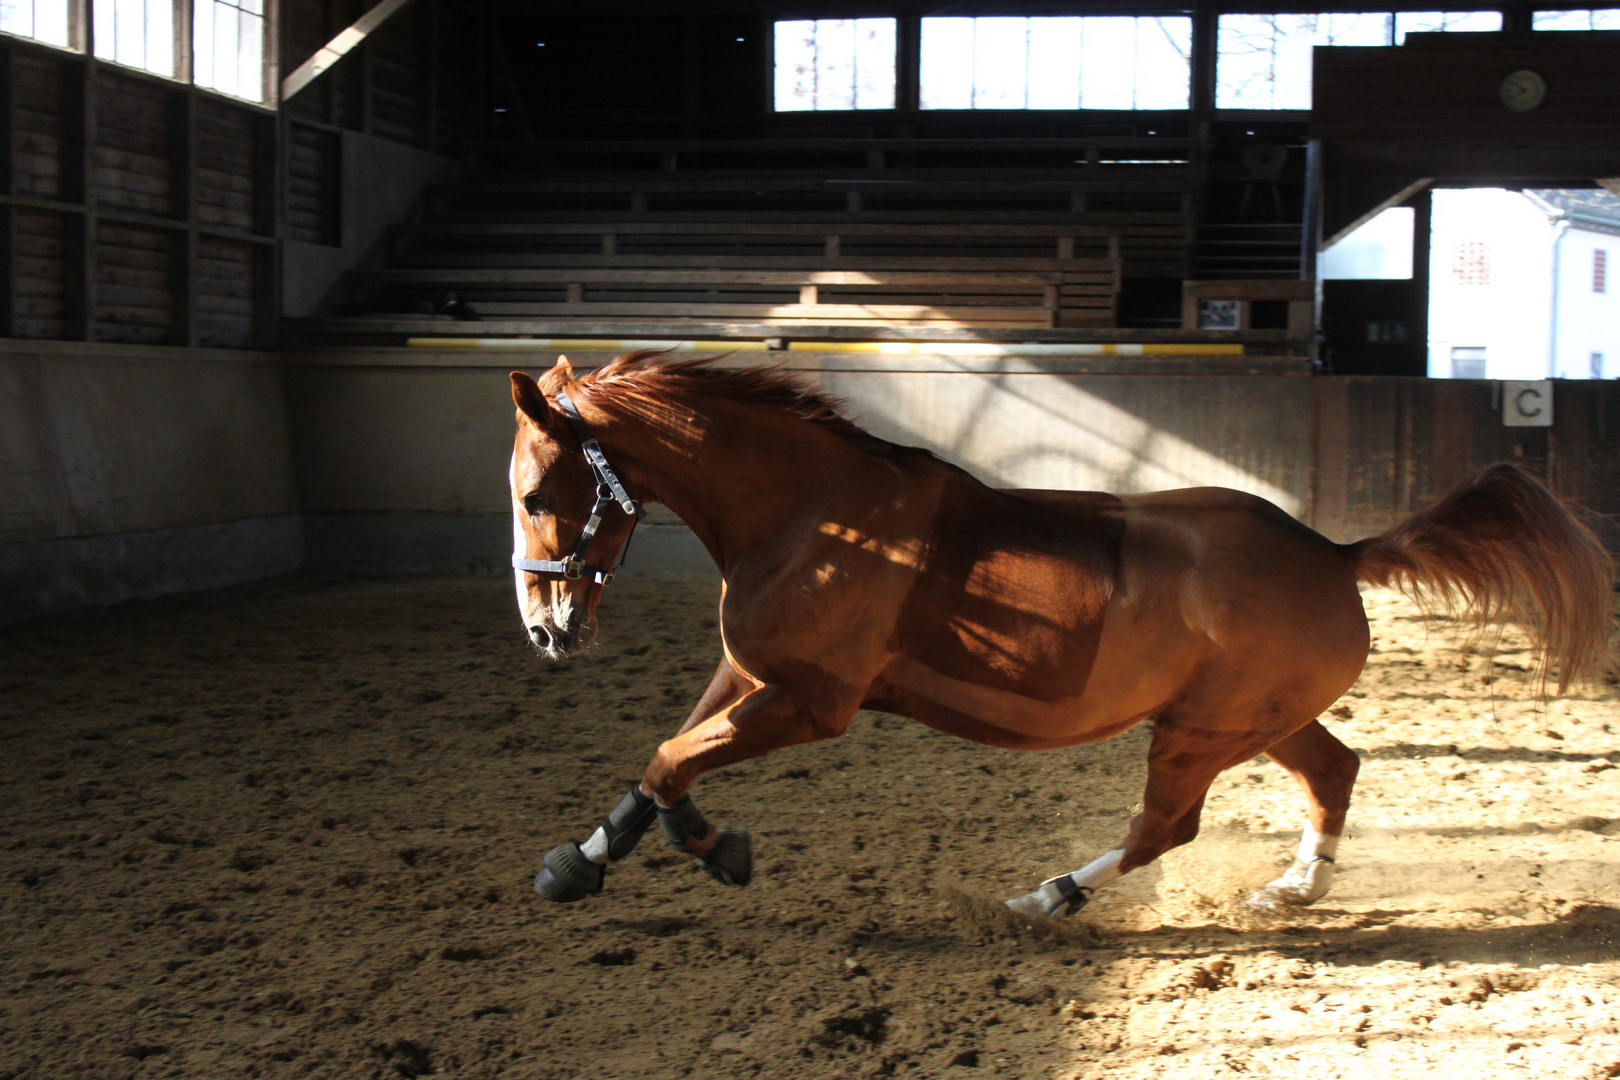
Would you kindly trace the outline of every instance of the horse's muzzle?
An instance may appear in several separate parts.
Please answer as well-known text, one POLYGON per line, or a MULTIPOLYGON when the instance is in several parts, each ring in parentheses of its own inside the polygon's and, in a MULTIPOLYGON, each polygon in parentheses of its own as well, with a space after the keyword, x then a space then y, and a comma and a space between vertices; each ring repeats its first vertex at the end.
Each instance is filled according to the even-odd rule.
POLYGON ((594 627, 589 621, 581 618, 572 618, 562 627, 550 626, 543 622, 538 622, 528 627, 528 635, 531 643, 549 659, 556 660, 564 659, 590 645, 595 636, 594 627))

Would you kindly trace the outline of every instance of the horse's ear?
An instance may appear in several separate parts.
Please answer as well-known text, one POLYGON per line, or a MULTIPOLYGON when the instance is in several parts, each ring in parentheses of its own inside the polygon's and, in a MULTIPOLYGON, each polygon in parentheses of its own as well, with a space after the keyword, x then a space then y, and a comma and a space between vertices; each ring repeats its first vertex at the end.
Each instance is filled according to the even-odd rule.
POLYGON ((539 381, 542 391, 548 398, 557 393, 563 391, 574 378, 574 374, 572 366, 565 355, 560 355, 552 368, 542 375, 539 381))
POLYGON ((524 372, 514 371, 510 373, 513 400, 518 410, 543 429, 549 429, 554 425, 553 407, 534 379, 524 372))

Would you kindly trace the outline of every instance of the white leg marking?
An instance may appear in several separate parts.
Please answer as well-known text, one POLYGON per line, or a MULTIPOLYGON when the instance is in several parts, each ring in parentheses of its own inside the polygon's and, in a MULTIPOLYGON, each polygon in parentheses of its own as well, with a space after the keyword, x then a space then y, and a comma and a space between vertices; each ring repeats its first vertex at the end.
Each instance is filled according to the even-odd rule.
POLYGON ((587 859, 597 864, 605 864, 610 861, 609 850, 609 840, 604 830, 599 826, 581 847, 581 851, 587 859))
POLYGON ((1335 858, 1341 837, 1335 835, 1319 834, 1309 824, 1303 831, 1295 861, 1283 875, 1250 895, 1247 902, 1253 907, 1270 910, 1280 907, 1310 905, 1328 893, 1336 867, 1335 858))
POLYGON ((1123 855, 1123 849, 1113 849, 1078 871, 1048 879, 1033 892, 1006 902, 1007 907, 1015 912, 1032 916, 1048 917, 1070 914, 1088 901, 1092 893, 1122 876, 1118 867, 1123 855))

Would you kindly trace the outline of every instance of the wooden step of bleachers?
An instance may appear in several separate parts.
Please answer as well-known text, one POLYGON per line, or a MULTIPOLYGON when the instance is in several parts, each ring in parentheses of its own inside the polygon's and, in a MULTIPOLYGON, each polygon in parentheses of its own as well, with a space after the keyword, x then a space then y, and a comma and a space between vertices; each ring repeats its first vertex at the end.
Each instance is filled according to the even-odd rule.
POLYGON ((1190 247, 1191 144, 1186 140, 805 140, 726 142, 563 143, 472 147, 471 159, 484 167, 463 182, 434 186, 421 219, 391 229, 382 265, 349 274, 345 311, 377 319, 421 319, 446 308, 478 316, 457 326, 473 335, 535 319, 556 325, 669 324, 677 334, 683 325, 734 322, 762 326, 1102 329, 1117 326, 1119 293, 1125 276, 1180 279, 1186 272, 1190 247))
POLYGON ((915 260, 929 267, 795 268, 687 268, 389 269, 358 276, 382 297, 405 298, 454 292, 482 318, 514 316, 702 320, 733 318, 789 324, 824 322, 1009 326, 1110 326, 1113 322, 1119 264, 1111 259, 1030 260, 1040 265, 1023 269, 939 266, 940 260, 915 260), (1062 262, 1061 270, 1043 265, 1062 262))

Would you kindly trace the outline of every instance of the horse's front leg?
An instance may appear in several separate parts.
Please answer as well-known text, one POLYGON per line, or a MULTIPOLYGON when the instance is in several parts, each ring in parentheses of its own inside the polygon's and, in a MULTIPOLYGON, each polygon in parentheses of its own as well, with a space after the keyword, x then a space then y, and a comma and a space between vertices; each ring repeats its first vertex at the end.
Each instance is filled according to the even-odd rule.
MULTIPOLYGON (((722 662, 708 690, 678 734, 661 745, 640 784, 632 789, 585 844, 563 844, 546 854, 546 868, 536 877, 535 888, 543 897, 561 902, 574 901, 601 890, 607 863, 627 856, 656 816, 669 845, 694 856, 710 874, 726 884, 745 885, 751 876, 751 838, 745 829, 712 827, 703 817, 688 795, 691 784, 706 771, 782 748, 839 733, 839 725, 820 723, 782 687, 755 683, 722 662)), ((853 704, 846 711, 845 722, 855 713, 853 704)))
POLYGON ((696 857, 705 871, 724 884, 742 886, 751 879, 751 837, 747 830, 737 827, 718 828, 706 821, 689 796, 692 782, 708 771, 792 745, 809 742, 841 733, 854 712, 852 704, 841 724, 820 722, 785 688, 768 684, 755 687, 708 719, 687 728, 660 746, 641 781, 640 793, 653 798, 667 844, 696 857))
MULTIPOLYGON (((542 897, 558 902, 574 902, 603 890, 606 865, 629 856, 657 816, 653 795, 635 784, 584 843, 570 842, 554 847, 545 857, 545 866, 535 878, 534 887, 542 897)), ((706 690, 679 731, 683 734, 738 700, 755 685, 737 674, 726 659, 722 659, 706 690)))

